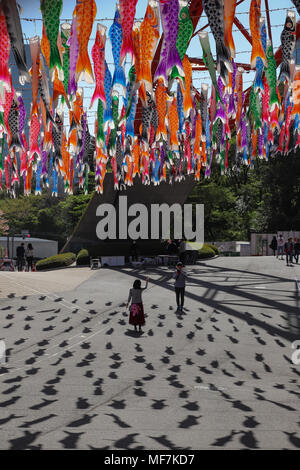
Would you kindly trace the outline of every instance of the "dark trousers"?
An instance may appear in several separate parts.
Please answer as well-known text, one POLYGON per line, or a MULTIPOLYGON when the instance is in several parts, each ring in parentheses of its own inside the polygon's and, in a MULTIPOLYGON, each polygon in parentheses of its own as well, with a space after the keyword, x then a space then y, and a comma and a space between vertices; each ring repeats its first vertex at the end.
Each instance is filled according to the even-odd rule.
POLYGON ((23 270, 24 262, 24 257, 17 257, 17 267, 18 271, 22 271, 23 270))
POLYGON ((179 255, 180 263, 181 261, 184 266, 186 258, 186 254, 185 252, 181 252, 179 255))
POLYGON ((299 253, 300 252, 296 251, 294 257, 297 264, 299 260, 299 253))
POLYGON ((33 257, 27 257, 28 270, 29 272, 29 268, 32 272, 33 257))
POLYGON ((175 287, 176 296, 177 306, 182 306, 182 308, 184 304, 184 300, 185 288, 184 287, 175 287))
POLYGON ((292 253, 288 253, 287 251, 286 256, 286 262, 288 265, 289 261, 291 265, 293 261, 293 255, 292 253))

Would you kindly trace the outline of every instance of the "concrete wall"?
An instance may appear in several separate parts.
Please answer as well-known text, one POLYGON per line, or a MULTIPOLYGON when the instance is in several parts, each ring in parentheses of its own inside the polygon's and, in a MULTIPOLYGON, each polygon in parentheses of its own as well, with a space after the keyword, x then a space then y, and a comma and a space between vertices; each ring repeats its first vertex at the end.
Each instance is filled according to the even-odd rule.
POLYGON ((245 241, 226 241, 224 242, 214 242, 215 245, 219 248, 220 252, 232 252, 237 253, 241 252, 241 247, 245 245, 245 246, 249 246, 250 244, 249 242, 245 241))

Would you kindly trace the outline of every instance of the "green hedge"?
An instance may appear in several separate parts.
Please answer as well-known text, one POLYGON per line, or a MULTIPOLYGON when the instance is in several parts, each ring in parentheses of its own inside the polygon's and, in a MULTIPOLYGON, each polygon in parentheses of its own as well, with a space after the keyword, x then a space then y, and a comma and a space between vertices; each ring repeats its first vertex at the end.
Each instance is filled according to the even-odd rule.
POLYGON ((76 262, 76 264, 77 266, 82 265, 89 265, 90 263, 90 259, 88 251, 89 250, 83 249, 82 250, 81 249, 77 255, 76 262))
POLYGON ((73 253, 68 252, 70 253, 66 253, 55 255, 51 257, 45 258, 37 262, 36 267, 37 270, 52 269, 60 267, 66 267, 74 263, 76 259, 76 255, 73 253))
POLYGON ((215 255, 219 255, 220 253, 219 249, 216 245, 209 243, 205 244, 205 245, 212 249, 215 253, 215 255))
POLYGON ((199 250, 198 251, 198 257, 199 259, 210 258, 214 257, 216 255, 215 251, 209 246, 210 245, 204 244, 202 248, 199 250))

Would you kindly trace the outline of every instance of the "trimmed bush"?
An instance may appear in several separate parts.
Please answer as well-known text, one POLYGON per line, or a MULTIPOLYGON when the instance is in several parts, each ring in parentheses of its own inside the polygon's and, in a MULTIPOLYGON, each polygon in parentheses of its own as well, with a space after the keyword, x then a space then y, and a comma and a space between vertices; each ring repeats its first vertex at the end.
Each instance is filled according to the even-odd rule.
POLYGON ((68 252, 70 253, 66 253, 55 255, 51 257, 45 258, 41 260, 36 263, 36 268, 37 270, 41 270, 52 269, 60 267, 66 267, 74 263, 76 259, 76 255, 73 253, 68 252))
POLYGON ((206 244, 204 244, 202 248, 199 250, 198 251, 198 258, 200 259, 211 258, 215 256, 215 251, 210 247, 206 244))
POLYGON ((205 245, 212 249, 215 253, 215 255, 219 255, 220 253, 219 249, 216 245, 208 243, 206 244, 205 245))
POLYGON ((90 264, 90 259, 89 255, 88 250, 84 249, 81 249, 77 255, 76 262, 76 264, 77 266, 88 265, 90 264))

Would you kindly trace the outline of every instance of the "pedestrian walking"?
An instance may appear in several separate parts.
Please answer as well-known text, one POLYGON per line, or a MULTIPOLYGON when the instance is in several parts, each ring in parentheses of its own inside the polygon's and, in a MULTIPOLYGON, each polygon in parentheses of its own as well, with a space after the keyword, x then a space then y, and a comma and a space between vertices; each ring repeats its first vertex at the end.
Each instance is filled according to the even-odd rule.
POLYGON ((273 236, 273 238, 270 245, 269 246, 273 252, 274 256, 276 255, 278 243, 276 237, 277 236, 273 236))
POLYGON ((284 240, 282 236, 283 235, 279 235, 278 239, 277 240, 277 257, 278 259, 279 255, 281 255, 281 259, 283 259, 284 247, 284 240))
POLYGON ((300 242, 299 238, 294 239, 296 240, 294 246, 294 255, 296 263, 298 264, 300 251, 300 242))
POLYGON ((143 333, 141 328, 145 323, 144 311, 142 299, 142 293, 148 286, 149 279, 147 277, 145 287, 141 287, 141 280, 135 280, 133 284, 133 288, 130 289, 127 303, 126 307, 127 309, 131 300, 130 311, 129 324, 134 325, 134 330, 137 331, 137 326, 139 326, 139 332, 143 333))
POLYGON ((184 270, 183 271, 183 266, 182 262, 178 262, 176 267, 176 271, 173 276, 175 279, 175 289, 176 295, 177 309, 181 311, 183 310, 184 302, 185 291, 186 279, 186 274, 184 270))
POLYGON ((29 272, 29 268, 32 272, 33 260, 34 255, 33 248, 33 247, 31 243, 29 243, 27 248, 26 251, 26 258, 28 269, 29 272))
POLYGON ((286 265, 288 266, 292 266, 293 264, 294 246, 292 239, 293 238, 289 238, 288 241, 289 242, 286 242, 284 246, 284 250, 286 255, 286 265))
POLYGON ((25 252, 24 243, 21 243, 21 245, 17 247, 16 251, 17 259, 17 267, 18 271, 23 271, 23 269, 25 258, 25 252))

